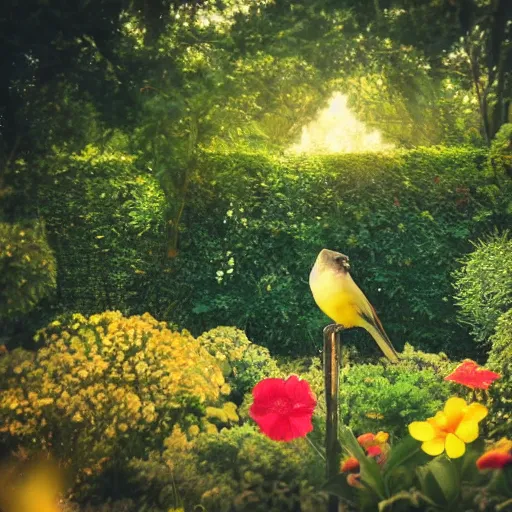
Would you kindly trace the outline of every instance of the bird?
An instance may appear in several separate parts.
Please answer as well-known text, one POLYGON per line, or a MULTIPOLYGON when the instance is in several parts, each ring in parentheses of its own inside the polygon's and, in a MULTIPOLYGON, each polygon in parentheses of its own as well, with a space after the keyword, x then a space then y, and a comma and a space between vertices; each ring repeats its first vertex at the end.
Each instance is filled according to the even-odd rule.
POLYGON ((349 272, 350 266, 348 256, 338 252, 327 249, 323 249, 318 255, 309 277, 309 284, 314 299, 319 308, 336 323, 341 325, 345 328, 362 327, 373 337, 380 349, 390 361, 395 362, 399 360, 398 355, 386 333, 373 307, 365 295, 352 278, 349 272))

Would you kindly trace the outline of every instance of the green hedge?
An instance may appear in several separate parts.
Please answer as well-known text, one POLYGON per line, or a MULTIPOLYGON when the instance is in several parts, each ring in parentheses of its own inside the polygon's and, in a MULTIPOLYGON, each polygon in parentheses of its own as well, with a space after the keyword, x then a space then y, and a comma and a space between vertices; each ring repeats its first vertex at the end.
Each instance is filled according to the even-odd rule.
MULTIPOLYGON (((183 222, 178 258, 170 260, 165 257, 164 198, 154 178, 128 157, 118 155, 74 157, 54 173, 58 181, 40 193, 41 204, 59 264, 59 292, 62 308, 89 313, 108 308, 120 309, 126 314, 148 312, 188 328, 196 335, 219 324, 237 325, 256 343, 265 345, 277 354, 312 354, 320 347, 322 326, 328 322, 313 302, 308 285, 308 274, 319 250, 325 246, 350 255, 354 277, 375 306, 391 338, 399 349, 407 341, 426 351, 445 350, 451 357, 469 356, 472 346, 467 330, 456 323, 451 274, 459 266, 457 260, 472 249, 470 241, 510 222, 510 196, 495 184, 487 166, 486 151, 468 148, 429 148, 403 152, 272 159, 257 155, 204 155, 197 178, 192 182, 183 222)), ((365 333, 346 333, 347 343, 364 341, 375 352, 365 333)))
POLYGON ((148 268, 156 268, 163 259, 164 249, 161 236, 163 220, 164 198, 157 181, 150 175, 139 172, 134 163, 135 157, 119 154, 102 155, 93 148, 80 155, 61 159, 53 168, 51 181, 39 190, 39 210, 46 220, 50 243, 54 248, 58 264, 57 312, 74 311, 90 314, 109 309, 118 309, 124 312, 146 312, 144 304, 148 303, 145 272, 148 268))

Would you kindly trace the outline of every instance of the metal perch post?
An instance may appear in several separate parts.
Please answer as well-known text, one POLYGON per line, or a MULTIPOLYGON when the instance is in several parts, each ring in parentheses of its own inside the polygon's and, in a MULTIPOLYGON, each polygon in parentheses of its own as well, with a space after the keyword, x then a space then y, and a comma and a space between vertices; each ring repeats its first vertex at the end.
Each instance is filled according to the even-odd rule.
MULTIPOLYGON (((326 460, 326 476, 328 481, 339 473, 339 468, 340 446, 338 440, 338 409, 339 387, 339 377, 341 354, 341 341, 340 332, 344 329, 342 325, 336 324, 332 324, 325 327, 323 332, 324 342, 323 360, 324 370, 325 395, 326 405, 326 436, 325 440, 326 460)), ((333 495, 329 495, 327 512, 338 512, 339 508, 339 500, 337 496, 333 495)))

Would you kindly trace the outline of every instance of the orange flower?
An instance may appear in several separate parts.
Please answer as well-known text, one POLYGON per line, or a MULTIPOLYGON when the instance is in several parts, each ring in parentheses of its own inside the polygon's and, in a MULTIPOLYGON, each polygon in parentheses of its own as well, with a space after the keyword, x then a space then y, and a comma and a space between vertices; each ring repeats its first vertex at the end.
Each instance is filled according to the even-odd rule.
POLYGON ((359 461, 354 457, 349 457, 343 461, 341 465, 340 470, 342 472, 353 472, 351 471, 359 470, 359 461))
POLYGON ((375 438, 374 434, 372 433, 361 434, 357 439, 358 443, 364 448, 370 446, 373 442, 375 438))
POLYGON ((506 466, 512 464, 512 441, 504 438, 495 444, 493 448, 484 453, 476 462, 477 467, 481 470, 488 469, 501 469, 506 466))
POLYGON ((497 379, 501 377, 500 375, 496 373, 479 366, 476 362, 468 359, 463 362, 451 373, 443 380, 456 382, 472 389, 478 388, 479 389, 488 389, 491 384, 497 379))

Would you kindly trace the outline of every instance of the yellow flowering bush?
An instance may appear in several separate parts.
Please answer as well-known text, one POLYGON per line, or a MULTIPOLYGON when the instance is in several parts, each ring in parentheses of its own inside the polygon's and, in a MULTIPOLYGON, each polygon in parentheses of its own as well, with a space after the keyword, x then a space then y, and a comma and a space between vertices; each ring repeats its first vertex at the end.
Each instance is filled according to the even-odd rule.
POLYGON ((169 330, 166 323, 159 322, 149 315, 124 317, 116 310, 86 317, 79 314, 68 315, 53 322, 37 333, 36 339, 43 345, 35 354, 19 350, 0 358, 0 437, 10 444, 49 449, 72 460, 86 474, 96 473, 109 458, 139 456, 160 446, 175 425, 212 432, 216 427, 207 419, 207 410, 220 422, 224 419, 234 421, 236 417, 236 406, 223 403, 230 389, 216 360, 186 331, 180 333, 169 330))

